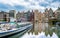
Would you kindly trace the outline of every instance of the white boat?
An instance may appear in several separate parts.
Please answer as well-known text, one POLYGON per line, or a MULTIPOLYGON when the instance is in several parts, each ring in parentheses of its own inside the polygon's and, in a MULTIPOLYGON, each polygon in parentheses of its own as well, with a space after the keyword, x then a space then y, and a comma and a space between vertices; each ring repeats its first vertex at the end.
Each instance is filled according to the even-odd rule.
MULTIPOLYGON (((19 25, 23 26, 18 28, 15 27, 11 29, 7 30, 1 30, 0 28, 0 37, 3 37, 11 35, 16 33, 21 32, 27 29, 32 28, 32 24, 27 23, 27 25, 26 23, 24 27, 23 25, 25 24, 20 25, 22 24, 18 25, 21 26, 19 25)), ((16 24, 17 27, 17 24, 15 23, 14 24, 16 24)), ((4 25, 4 24, 3 23, 3 25, 4 25)), ((12 23, 12 24, 13 24, 13 23, 12 23)))

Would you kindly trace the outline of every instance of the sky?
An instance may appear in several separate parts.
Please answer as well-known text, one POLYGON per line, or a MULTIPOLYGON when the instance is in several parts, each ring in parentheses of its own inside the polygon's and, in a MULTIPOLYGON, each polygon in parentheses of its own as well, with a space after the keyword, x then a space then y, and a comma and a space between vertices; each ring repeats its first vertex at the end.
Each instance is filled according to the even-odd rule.
POLYGON ((13 10, 21 11, 24 10, 28 10, 37 9, 41 11, 44 11, 44 9, 49 8, 47 9, 52 8, 54 12, 60 5, 60 0, 0 0, 0 11, 4 11, 13 10))

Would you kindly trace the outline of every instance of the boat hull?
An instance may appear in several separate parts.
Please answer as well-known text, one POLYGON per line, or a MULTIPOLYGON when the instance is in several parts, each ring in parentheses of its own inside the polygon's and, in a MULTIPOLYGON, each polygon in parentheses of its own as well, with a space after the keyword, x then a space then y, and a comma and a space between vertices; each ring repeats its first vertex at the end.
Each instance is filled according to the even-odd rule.
POLYGON ((15 34, 19 32, 21 32, 27 29, 32 28, 32 25, 28 25, 28 26, 21 27, 16 30, 12 30, 7 32, 4 32, 0 33, 0 37, 4 37, 15 34))

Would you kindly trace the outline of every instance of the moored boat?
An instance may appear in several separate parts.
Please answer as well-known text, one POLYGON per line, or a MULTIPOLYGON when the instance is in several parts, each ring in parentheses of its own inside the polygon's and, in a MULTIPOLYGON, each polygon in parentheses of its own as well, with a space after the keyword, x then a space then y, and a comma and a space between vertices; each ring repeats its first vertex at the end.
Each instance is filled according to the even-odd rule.
POLYGON ((17 23, 7 23, 7 24, 2 24, 0 25, 1 27, 0 27, 0 37, 4 37, 9 35, 12 35, 12 34, 18 33, 18 32, 21 32, 27 29, 28 28, 32 27, 32 24, 29 24, 29 23, 25 23, 25 26, 23 26, 24 24, 22 24, 22 25, 20 24, 20 25, 17 24, 17 23), (7 25, 6 27, 3 27, 4 25, 7 25), (17 26, 20 26, 19 28, 17 26), (7 28, 8 26, 9 28, 7 28), (3 30, 2 27, 3 27, 3 30), (2 26, 1 25, 2 25, 2 26), (9 26, 8 25, 9 25, 9 26), (20 25, 21 25, 21 26, 20 25), (22 26, 22 27, 21 26, 22 26))

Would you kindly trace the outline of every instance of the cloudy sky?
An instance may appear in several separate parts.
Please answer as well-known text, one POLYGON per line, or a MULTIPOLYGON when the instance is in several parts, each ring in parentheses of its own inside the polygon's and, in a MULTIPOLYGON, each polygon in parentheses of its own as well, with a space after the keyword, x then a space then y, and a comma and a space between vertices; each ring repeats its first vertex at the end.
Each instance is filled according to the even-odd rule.
POLYGON ((5 11, 14 9, 15 10, 19 11, 24 10, 37 9, 41 10, 42 11, 46 8, 53 8, 51 9, 56 10, 60 5, 60 0, 0 0, 0 12, 1 10, 5 11))

